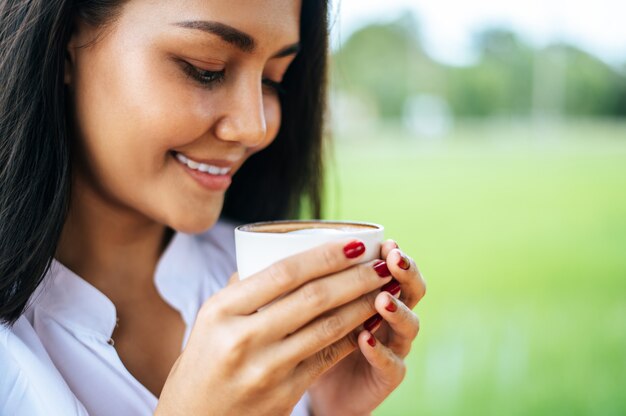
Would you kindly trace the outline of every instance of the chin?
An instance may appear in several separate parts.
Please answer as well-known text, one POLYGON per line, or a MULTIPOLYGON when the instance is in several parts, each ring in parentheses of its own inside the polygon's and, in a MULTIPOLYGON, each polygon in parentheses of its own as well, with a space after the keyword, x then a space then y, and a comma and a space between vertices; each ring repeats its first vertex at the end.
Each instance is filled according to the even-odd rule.
POLYGON ((171 222, 166 224, 171 228, 179 232, 190 234, 198 234, 208 230, 209 229, 214 226, 217 221, 217 217, 209 221, 205 220, 191 221, 187 220, 178 222, 171 222))
POLYGON ((206 211, 194 215, 190 215, 189 212, 183 213, 170 218, 164 224, 177 231, 189 234, 196 234, 204 232, 213 227, 218 220, 219 219, 220 211, 213 212, 212 210, 208 212, 206 211))

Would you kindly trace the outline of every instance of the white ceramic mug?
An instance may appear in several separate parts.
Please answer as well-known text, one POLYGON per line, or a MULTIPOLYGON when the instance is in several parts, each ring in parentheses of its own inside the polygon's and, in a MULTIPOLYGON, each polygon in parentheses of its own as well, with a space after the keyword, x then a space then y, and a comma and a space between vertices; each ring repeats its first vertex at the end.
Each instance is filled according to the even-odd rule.
POLYGON ((263 222, 244 225, 235 228, 235 237, 237 266, 240 279, 248 277, 285 258, 328 242, 344 239, 354 238, 363 242, 366 250, 362 258, 362 263, 379 258, 381 246, 384 236, 384 229, 381 225, 362 222, 314 220, 288 220, 284 221, 263 222))

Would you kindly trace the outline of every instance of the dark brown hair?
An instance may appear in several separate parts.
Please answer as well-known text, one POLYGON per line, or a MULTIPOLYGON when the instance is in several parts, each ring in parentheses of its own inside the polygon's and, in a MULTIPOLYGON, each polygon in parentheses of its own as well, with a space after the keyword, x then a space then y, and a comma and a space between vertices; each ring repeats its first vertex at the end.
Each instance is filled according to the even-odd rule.
MULTIPOLYGON (((95 25, 103 25, 114 20, 125 0, 0 0, 0 322, 12 324, 21 316, 28 300, 42 280, 52 261, 66 217, 70 199, 71 155, 72 132, 64 83, 64 61, 74 19, 79 17, 95 25)), ((238 222, 283 219, 297 216, 305 202, 313 216, 321 217, 323 116, 325 111, 325 91, 328 43, 327 0, 302 0, 300 51, 285 75, 282 87, 287 91, 281 98, 282 122, 278 136, 271 146, 250 158, 234 178, 233 183, 227 194, 222 215, 238 222)))

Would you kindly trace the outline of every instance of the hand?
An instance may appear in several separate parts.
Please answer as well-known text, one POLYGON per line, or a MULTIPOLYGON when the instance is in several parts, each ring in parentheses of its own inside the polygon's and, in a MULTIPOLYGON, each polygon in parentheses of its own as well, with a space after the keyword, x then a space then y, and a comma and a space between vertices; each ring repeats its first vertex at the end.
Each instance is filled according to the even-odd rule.
POLYGON ((396 279, 385 287, 375 298, 375 307, 378 314, 368 320, 364 325, 365 329, 355 336, 351 354, 317 380, 309 391, 315 416, 349 415, 368 415, 401 383, 406 371, 404 361, 419 330, 419 319, 412 310, 425 294, 425 283, 414 262, 397 248, 396 243, 390 240, 383 245, 382 258, 386 259, 389 270, 396 279), (371 332, 376 332, 375 338, 371 332))
POLYGON ((164 386, 155 414, 159 415, 222 414, 288 415, 304 393, 316 379, 350 352, 349 348, 353 343, 349 337, 353 329, 374 313, 374 299, 378 290, 393 279, 387 274, 381 278, 373 267, 375 262, 357 265, 363 250, 362 242, 348 240, 337 243, 330 243, 282 261, 242 281, 235 281, 206 301, 199 312, 185 349, 174 365, 164 386))

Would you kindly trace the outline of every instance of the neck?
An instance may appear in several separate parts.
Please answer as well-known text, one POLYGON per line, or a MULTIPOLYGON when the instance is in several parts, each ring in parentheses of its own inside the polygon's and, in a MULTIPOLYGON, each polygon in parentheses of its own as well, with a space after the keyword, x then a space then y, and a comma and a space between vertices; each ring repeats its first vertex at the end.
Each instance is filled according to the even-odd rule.
POLYGON ((142 290, 147 284, 152 285, 156 264, 171 234, 166 227, 125 206, 105 198, 91 187, 76 180, 73 187, 70 209, 64 226, 55 257, 67 267, 100 290, 112 300, 142 290))

